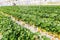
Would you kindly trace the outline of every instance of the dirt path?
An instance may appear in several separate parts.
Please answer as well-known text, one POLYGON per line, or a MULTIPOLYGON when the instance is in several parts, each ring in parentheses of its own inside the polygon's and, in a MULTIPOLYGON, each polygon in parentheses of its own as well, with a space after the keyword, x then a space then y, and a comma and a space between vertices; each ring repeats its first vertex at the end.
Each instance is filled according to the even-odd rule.
POLYGON ((23 27, 28 29, 32 32, 35 33, 36 32, 40 32, 40 36, 46 35, 44 36, 46 36, 52 40, 60 40, 60 39, 56 38, 52 35, 49 35, 48 32, 43 32, 42 30, 38 30, 38 28, 33 25, 32 26, 28 24, 27 24, 24 22, 20 20, 18 22, 18 19, 17 19, 11 15, 9 15, 5 13, 1 12, 3 15, 11 17, 11 20, 18 24, 19 25, 23 26, 23 27))

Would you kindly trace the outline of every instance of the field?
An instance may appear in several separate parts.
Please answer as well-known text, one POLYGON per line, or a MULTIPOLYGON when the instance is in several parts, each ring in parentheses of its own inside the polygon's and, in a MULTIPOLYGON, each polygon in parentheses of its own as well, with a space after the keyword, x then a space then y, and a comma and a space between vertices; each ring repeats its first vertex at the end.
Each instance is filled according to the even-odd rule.
POLYGON ((5 13, 9 14, 21 20, 26 22, 27 23, 31 25, 36 25, 34 26, 39 27, 46 30, 46 31, 55 33, 60 34, 60 6, 26 6, 28 7, 24 6, 19 6, 21 7, 17 6, 10 6, 8 7, 0 7, 1 10, 0 11, 4 12, 5 13))
MULTIPOLYGON (((7 16, 5 14, 8 14, 13 16, 19 19, 21 19, 22 21, 25 21, 26 23, 28 23, 32 25, 34 24, 35 26, 40 27, 47 30, 46 28, 47 28, 47 23, 46 26, 45 25, 43 25, 44 22, 42 22, 43 19, 46 20, 46 19, 44 19, 44 16, 42 17, 42 14, 44 14, 42 13, 42 14, 40 12, 39 10, 35 10, 40 8, 37 7, 34 8, 34 7, 31 8, 31 7, 28 7, 26 8, 26 7, 23 8, 23 7, 18 7, 18 6, 0 7, 0 40, 51 40, 48 37, 45 36, 42 36, 40 35, 39 37, 39 33, 37 32, 37 33, 33 33, 29 29, 24 28, 21 25, 19 25, 13 21, 12 21, 10 16, 7 16), (41 14, 41 17, 40 17, 40 14, 41 14), (42 23, 41 26, 40 23, 42 23), (37 8, 35 9, 35 8, 37 8), (39 13, 38 12, 39 11, 39 13), (34 12, 32 13, 32 12, 34 12), (44 27, 46 27, 44 28, 44 27), (32 9, 33 8, 33 9, 32 9), (3 13, 2 12, 3 12, 3 13), (40 13, 40 14, 39 13, 40 13), (42 19, 41 19, 42 18, 42 19), (41 20, 41 21, 40 21, 41 20), (41 36, 41 37, 40 36, 41 36)), ((42 11, 43 12, 43 11, 42 11)), ((49 19, 49 18, 48 18, 49 19)), ((52 19, 51 19, 52 20, 52 19)), ((49 28, 48 28, 49 29, 49 28)), ((58 33, 58 32, 57 33, 58 33)))
MULTIPOLYGON (((15 17, 16 19, 18 19, 18 22, 20 20, 24 21, 26 23, 31 25, 34 25, 36 28, 40 28, 46 30, 47 32, 50 32, 54 34, 54 33, 58 35, 60 35, 60 6, 4 6, 4 7, 0 7, 0 12, 3 12, 4 14, 12 15, 13 17, 15 17)), ((10 19, 10 17, 7 16, 7 17, 5 16, 0 13, 0 17, 2 17, 0 18, 0 27, 1 27, 1 30, 0 31, 1 33, 3 33, 3 35, 5 35, 4 38, 2 40, 4 40, 5 36, 7 39, 6 40, 10 39, 9 40, 19 40, 22 39, 22 40, 25 40, 26 39, 26 40, 35 40, 36 39, 36 40, 40 40, 40 38, 38 38, 40 36, 36 35, 36 33, 33 33, 27 29, 26 28, 21 28, 21 26, 15 23, 10 19), (37 36, 37 38, 34 38, 34 36, 37 36), (24 35, 23 37, 22 35, 24 35), (3 21, 5 21, 3 22, 3 21), (1 24, 1 23, 3 23, 1 24), (4 26, 2 27, 2 26, 4 26), (6 35, 5 34, 6 33, 6 35), (14 33, 12 34, 12 33, 14 33), (9 36, 9 35, 11 35, 9 36), (18 36, 18 35, 20 35, 18 36), (21 31, 22 30, 22 31, 21 31), (6 32, 5 31, 6 31, 6 32), (23 34, 22 34, 23 33, 23 34), (22 36, 22 37, 21 36, 22 36), (26 37, 26 38, 25 38, 26 37)), ((49 40, 48 36, 46 39, 45 36, 42 39, 44 39, 44 40, 49 40)))

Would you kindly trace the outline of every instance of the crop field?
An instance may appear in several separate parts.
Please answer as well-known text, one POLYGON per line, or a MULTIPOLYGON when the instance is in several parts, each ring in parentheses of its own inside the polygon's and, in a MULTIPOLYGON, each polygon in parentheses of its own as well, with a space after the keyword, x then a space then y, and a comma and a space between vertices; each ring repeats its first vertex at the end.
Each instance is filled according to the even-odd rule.
POLYGON ((24 22, 31 24, 29 25, 34 25, 38 27, 40 27, 46 30, 47 31, 49 31, 54 32, 59 34, 60 32, 60 6, 55 7, 57 6, 33 6, 25 7, 27 6, 23 7, 14 6, 10 7, 12 6, 8 7, 0 7, 1 11, 3 11, 5 13, 12 15, 17 18, 23 20, 21 21, 26 21, 24 22))
MULTIPOLYGON (((4 14, 8 14, 14 16, 15 18, 18 18, 18 20, 21 20, 24 21, 26 23, 31 25, 33 25, 37 27, 46 30, 47 32, 52 32, 52 33, 55 33, 57 34, 60 35, 60 6, 4 6, 4 7, 0 7, 0 11, 2 11, 4 14)), ((9 40, 20 40, 20 39, 25 40, 26 39, 26 40, 35 40, 34 37, 35 34, 24 28, 22 28, 20 26, 13 22, 8 17, 2 16, 2 18, 0 18, 1 21, 0 22, 0 24, 2 22, 2 23, 0 27, 1 27, 1 30, 0 30, 3 33, 4 32, 4 36, 6 32, 6 36, 3 37, 7 40, 9 39, 9 40), (2 19, 5 21, 5 23, 3 23, 2 19), (6 20, 4 19, 3 18, 5 17, 6 18, 6 20), (9 24, 7 24, 8 22, 9 24), (4 29, 2 30, 2 29, 4 29), (7 31, 5 32, 5 31, 7 31), (18 35, 20 35, 18 36, 18 35), (22 36, 22 35, 24 35, 22 36), (2 26, 3 26, 3 27, 2 26), (22 34, 23 33, 23 34, 22 34), (5 38, 6 37, 6 38, 5 38), (15 37, 16 37, 16 38, 15 37), (7 39, 6 38, 7 38, 7 39)), ((46 38, 46 39, 43 40, 50 40, 46 38)), ((45 38, 45 37, 42 37, 45 38)), ((1 15, 0 15, 1 16, 1 15)), ((38 37, 38 36, 37 36, 38 37)), ((4 40, 4 39, 3 39, 4 40)), ((37 39, 36 39, 37 40, 37 39)), ((39 40, 39 39, 38 40, 39 40)))
MULTIPOLYGON (((48 37, 45 36, 42 36, 40 35, 39 37, 39 33, 33 33, 29 30, 28 29, 22 27, 22 26, 17 24, 11 20, 11 17, 10 16, 6 16, 5 14, 1 13, 2 10, 5 10, 5 12, 3 11, 4 13, 6 12, 9 12, 10 13, 11 10, 10 11, 8 11, 6 9, 4 9, 4 6, 3 9, 0 9, 0 40, 51 40, 48 37), (41 36, 41 37, 40 36, 41 36)), ((12 7, 8 7, 8 9, 12 7)), ((14 16, 13 13, 12 14, 14 16)), ((13 12, 13 9, 12 12, 13 12)), ((16 11, 17 12, 17 11, 16 11)), ((16 14, 15 15, 16 15, 16 14)))

